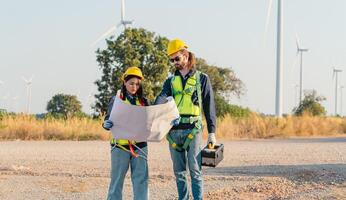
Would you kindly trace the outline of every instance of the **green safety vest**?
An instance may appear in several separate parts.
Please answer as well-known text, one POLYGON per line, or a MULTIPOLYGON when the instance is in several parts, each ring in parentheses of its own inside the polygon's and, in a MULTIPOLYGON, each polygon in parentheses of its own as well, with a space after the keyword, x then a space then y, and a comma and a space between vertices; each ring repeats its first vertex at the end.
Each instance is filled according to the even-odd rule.
POLYGON ((184 88, 183 89, 183 84, 181 78, 181 76, 177 75, 173 77, 172 76, 171 84, 171 88, 175 102, 179 111, 180 115, 186 115, 199 116, 201 111, 199 105, 195 105, 192 101, 192 97, 193 93, 197 90, 196 84, 197 86, 197 71, 193 76, 189 77, 186 83, 184 88))
POLYGON ((185 140, 183 145, 178 145, 172 138, 168 133, 166 138, 169 142, 170 146, 177 151, 181 152, 188 149, 189 145, 195 136, 197 134, 203 129, 202 124, 202 118, 201 113, 202 105, 201 90, 200 77, 200 73, 201 72, 197 71, 193 76, 188 78, 184 88, 183 89, 182 82, 180 75, 172 77, 171 82, 171 88, 175 102, 177 105, 180 115, 190 115, 190 117, 181 117, 179 122, 186 123, 193 123, 196 125, 187 136, 185 140), (194 105, 191 98, 195 90, 197 91, 198 101, 198 105, 194 105))
MULTIPOLYGON (((111 141, 112 144, 116 143, 115 142, 120 145, 128 145, 128 140, 120 139, 116 139, 112 138, 111 141)), ((138 98, 136 100, 136 105, 140 106, 141 104, 138 98)), ((129 102, 127 98, 125 98, 124 102, 128 104, 131 104, 130 101, 129 102)), ((132 143, 133 144, 137 143, 135 141, 131 141, 132 143)))

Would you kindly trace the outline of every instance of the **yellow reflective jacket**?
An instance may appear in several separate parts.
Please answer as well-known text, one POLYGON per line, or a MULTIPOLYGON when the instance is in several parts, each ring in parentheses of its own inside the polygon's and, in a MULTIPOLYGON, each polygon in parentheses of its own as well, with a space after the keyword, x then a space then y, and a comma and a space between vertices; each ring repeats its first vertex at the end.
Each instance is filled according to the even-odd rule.
POLYGON ((196 73, 194 73, 194 75, 188 78, 184 88, 183 89, 183 84, 181 78, 181 76, 177 75, 173 76, 171 82, 172 91, 175 102, 177 105, 180 115, 186 115, 199 116, 201 111, 200 110, 199 105, 195 105, 192 100, 192 96, 193 94, 197 89, 197 84, 196 73))

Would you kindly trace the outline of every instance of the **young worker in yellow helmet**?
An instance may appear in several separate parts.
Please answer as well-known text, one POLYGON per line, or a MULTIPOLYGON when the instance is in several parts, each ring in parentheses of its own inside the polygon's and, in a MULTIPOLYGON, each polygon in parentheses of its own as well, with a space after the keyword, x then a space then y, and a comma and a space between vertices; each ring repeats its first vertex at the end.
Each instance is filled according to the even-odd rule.
POLYGON ((188 51, 188 47, 182 40, 176 39, 170 41, 167 49, 167 53, 171 62, 176 68, 174 75, 168 78, 165 82, 162 90, 160 94, 156 99, 155 104, 163 103, 168 96, 173 97, 180 113, 180 120, 175 122, 175 124, 170 131, 167 136, 169 143, 170 152, 173 163, 173 167, 178 191, 179 199, 189 199, 189 195, 186 176, 187 172, 186 167, 186 162, 189 168, 192 186, 192 193, 194 200, 203 199, 203 184, 201 164, 202 136, 202 111, 206 118, 208 133, 208 142, 212 147, 216 142, 215 134, 216 124, 216 116, 213 92, 208 75, 200 72, 195 68, 195 59, 194 54, 188 51))
MULTIPOLYGON (((125 176, 130 165, 131 169, 131 178, 133 186, 134 200, 148 200, 148 166, 146 158, 148 153, 147 142, 140 142, 124 140, 120 138, 113 138, 111 141, 111 179, 108 194, 108 200, 122 200, 122 192, 125 176)), ((148 100, 143 96, 142 81, 144 78, 141 71, 138 67, 129 67, 122 76, 123 84, 120 93, 120 98, 124 101, 129 104, 140 106, 148 106, 148 100)), ((113 122, 109 120, 110 113, 112 109, 113 104, 116 97, 113 96, 109 104, 103 125, 106 130, 110 130, 113 126, 113 122)))

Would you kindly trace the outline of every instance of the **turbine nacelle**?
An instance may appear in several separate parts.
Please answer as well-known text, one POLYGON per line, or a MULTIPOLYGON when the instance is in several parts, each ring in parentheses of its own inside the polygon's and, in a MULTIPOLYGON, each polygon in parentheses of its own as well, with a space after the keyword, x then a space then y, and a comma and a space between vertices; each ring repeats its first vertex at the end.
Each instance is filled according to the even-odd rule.
POLYGON ((109 35, 117 29, 122 25, 126 30, 127 26, 133 24, 133 21, 135 20, 125 20, 125 1, 123 0, 121 0, 121 19, 119 23, 115 26, 112 27, 98 38, 98 39, 93 42, 90 46, 92 46, 96 45, 99 41, 103 39, 109 35))

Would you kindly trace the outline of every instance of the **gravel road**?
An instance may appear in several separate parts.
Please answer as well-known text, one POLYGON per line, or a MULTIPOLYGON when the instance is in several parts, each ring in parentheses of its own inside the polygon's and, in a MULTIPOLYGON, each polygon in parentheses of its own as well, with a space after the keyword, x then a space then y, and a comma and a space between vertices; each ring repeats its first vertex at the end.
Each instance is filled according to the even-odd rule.
MULTIPOLYGON (((225 146, 225 157, 218 167, 214 168, 204 167, 204 199, 346 199, 346 137, 337 137, 335 138, 312 138, 253 140, 221 141, 225 146)), ((110 159, 110 150, 107 142, 99 141, 87 141, 83 142, 69 141, 1 141, 0 146, 0 199, 105 199, 109 183, 110 159)), ((149 175, 150 199, 177 199, 177 194, 167 142, 149 144, 149 175)), ((125 183, 124 192, 125 199, 132 199, 131 183, 128 172, 125 183)))

